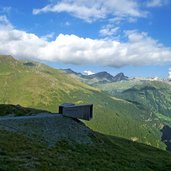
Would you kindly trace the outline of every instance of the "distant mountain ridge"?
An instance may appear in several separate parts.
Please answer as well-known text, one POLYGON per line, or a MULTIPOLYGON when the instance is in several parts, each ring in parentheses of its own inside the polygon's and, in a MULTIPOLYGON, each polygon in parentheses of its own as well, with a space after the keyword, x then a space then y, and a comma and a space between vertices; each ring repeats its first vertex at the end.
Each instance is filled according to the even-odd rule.
POLYGON ((128 80, 129 78, 129 77, 124 75, 124 73, 120 72, 122 73, 117 74, 114 78, 115 78, 115 82, 116 81, 128 80))
POLYGON ((63 71, 69 74, 81 75, 80 74, 82 73, 78 73, 69 68, 67 69, 62 69, 63 71))
POLYGON ((90 86, 91 84, 92 79, 94 84, 95 82, 97 85, 97 83, 101 84, 115 82, 122 81, 126 81, 130 78, 129 77, 124 75, 125 74, 121 72, 114 76, 109 73, 105 71, 100 72, 90 75, 86 75, 79 73, 76 72, 69 68, 70 69, 64 69, 62 70, 68 74, 71 74, 79 77, 80 78, 82 79, 80 80, 84 82, 85 81, 87 82, 87 80, 90 80, 90 86), (85 80, 83 80, 84 78, 85 80))
POLYGON ((87 77, 92 79, 95 78, 101 79, 105 79, 109 81, 114 82, 119 81, 126 80, 129 78, 123 74, 125 73, 119 73, 115 76, 113 76, 107 72, 105 71, 101 72, 100 72, 90 75, 87 76, 87 77))

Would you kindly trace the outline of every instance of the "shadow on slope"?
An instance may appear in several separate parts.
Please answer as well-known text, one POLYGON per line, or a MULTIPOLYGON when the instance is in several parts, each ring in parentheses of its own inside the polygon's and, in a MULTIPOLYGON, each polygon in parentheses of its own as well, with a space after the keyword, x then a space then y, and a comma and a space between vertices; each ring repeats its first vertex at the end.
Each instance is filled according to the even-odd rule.
POLYGON ((162 131, 162 137, 161 138, 162 140, 167 146, 166 150, 171 151, 171 127, 170 127, 167 125, 166 125, 162 128, 161 133, 162 131))
POLYGON ((0 116, 12 115, 17 116, 24 116, 36 114, 41 113, 51 113, 51 112, 39 109, 30 108, 28 107, 24 107, 19 105, 7 104, 0 104, 0 116))

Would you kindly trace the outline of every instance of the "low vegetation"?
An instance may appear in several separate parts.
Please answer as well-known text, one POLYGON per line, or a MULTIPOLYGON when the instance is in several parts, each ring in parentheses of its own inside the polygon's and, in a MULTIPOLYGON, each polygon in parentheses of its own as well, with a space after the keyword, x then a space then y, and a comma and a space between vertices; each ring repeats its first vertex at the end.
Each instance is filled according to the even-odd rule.
POLYGON ((66 171, 81 170, 86 171, 90 170, 117 171, 152 171, 171 170, 171 154, 167 152, 145 145, 136 143, 126 140, 120 138, 105 136, 101 134, 96 133, 94 137, 91 137, 94 143, 90 145, 71 143, 64 140, 58 141, 55 146, 49 147, 45 144, 40 143, 32 141, 24 136, 18 134, 5 131, 0 131, 0 170, 6 171, 9 170, 17 171, 20 170, 29 170, 36 171, 51 170, 66 171))

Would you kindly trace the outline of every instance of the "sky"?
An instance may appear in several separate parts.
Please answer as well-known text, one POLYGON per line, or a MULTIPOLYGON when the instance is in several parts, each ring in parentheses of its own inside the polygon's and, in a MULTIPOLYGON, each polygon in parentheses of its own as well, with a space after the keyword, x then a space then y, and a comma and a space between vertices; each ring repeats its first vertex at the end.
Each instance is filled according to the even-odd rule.
POLYGON ((167 78, 170 71, 171 65, 171 0, 93 0, 89 1, 85 0, 9 0, 0 0, 0 54, 4 54, 11 55, 18 59, 26 59, 35 60, 46 64, 56 68, 71 68, 75 71, 90 74, 102 71, 106 71, 114 75, 120 72, 124 72, 126 76, 135 77, 160 77, 167 78))

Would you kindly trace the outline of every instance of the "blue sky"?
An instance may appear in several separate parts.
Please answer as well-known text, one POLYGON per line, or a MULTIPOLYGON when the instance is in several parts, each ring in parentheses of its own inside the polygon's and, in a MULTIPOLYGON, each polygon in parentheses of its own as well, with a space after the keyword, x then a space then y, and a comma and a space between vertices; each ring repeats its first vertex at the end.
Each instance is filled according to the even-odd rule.
POLYGON ((0 0, 0 36, 3 37, 0 41, 0 54, 9 54, 20 59, 32 59, 40 61, 57 68, 71 68, 79 72, 90 71, 96 72, 105 70, 114 75, 119 72, 123 72, 127 75, 132 77, 137 76, 150 77, 152 76, 167 77, 169 68, 171 68, 171 36, 170 32, 171 28, 171 4, 170 0, 146 0, 142 1, 134 0, 94 0, 90 1, 82 0, 25 0, 0 0))

